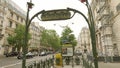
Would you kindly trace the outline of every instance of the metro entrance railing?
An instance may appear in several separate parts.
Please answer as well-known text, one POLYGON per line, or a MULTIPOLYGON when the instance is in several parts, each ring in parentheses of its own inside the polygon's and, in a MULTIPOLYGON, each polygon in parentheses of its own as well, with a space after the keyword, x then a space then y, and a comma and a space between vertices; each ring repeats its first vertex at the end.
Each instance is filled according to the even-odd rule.
POLYGON ((54 57, 43 60, 35 61, 30 62, 32 63, 26 64, 26 68, 56 68, 58 66, 62 68, 64 68, 64 66, 69 65, 73 68, 75 68, 75 66, 79 66, 78 65, 83 67, 86 68, 95 68, 92 61, 89 61, 87 58, 86 60, 83 56, 79 56, 69 57, 71 56, 67 57, 69 56, 65 57, 62 59, 63 63, 63 67, 61 64, 60 66, 60 61, 56 63, 56 58, 54 57))

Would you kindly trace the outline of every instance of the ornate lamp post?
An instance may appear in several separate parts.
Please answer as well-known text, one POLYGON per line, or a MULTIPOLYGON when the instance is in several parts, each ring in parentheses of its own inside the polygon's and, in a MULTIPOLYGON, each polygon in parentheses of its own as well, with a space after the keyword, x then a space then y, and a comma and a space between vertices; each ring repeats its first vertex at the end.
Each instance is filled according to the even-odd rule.
POLYGON ((31 0, 29 1, 31 2, 27 2, 27 13, 25 27, 25 34, 24 45, 22 49, 23 54, 22 67, 22 68, 26 68, 26 54, 28 50, 28 33, 29 27, 31 23, 34 18, 40 16, 38 15, 44 12, 44 10, 40 11, 34 15, 29 19, 29 14, 30 8, 31 10, 33 5, 34 5, 31 0))
MULTIPOLYGON (((80 0, 83 4, 84 2, 88 10, 88 13, 89 17, 88 24, 89 28, 91 37, 92 48, 94 61, 95 68, 98 68, 98 57, 96 56, 98 56, 96 48, 96 40, 95 29, 95 25, 92 12, 91 7, 88 2, 88 0, 80 0)), ((83 15, 83 17, 84 17, 84 16, 83 15)))
POLYGON ((27 2, 27 13, 25 26, 25 35, 24 44, 22 48, 23 55, 22 64, 22 68, 26 68, 26 54, 28 50, 28 32, 29 24, 28 26, 29 22, 29 13, 30 9, 32 9, 33 4, 31 0, 29 1, 31 2, 27 2))

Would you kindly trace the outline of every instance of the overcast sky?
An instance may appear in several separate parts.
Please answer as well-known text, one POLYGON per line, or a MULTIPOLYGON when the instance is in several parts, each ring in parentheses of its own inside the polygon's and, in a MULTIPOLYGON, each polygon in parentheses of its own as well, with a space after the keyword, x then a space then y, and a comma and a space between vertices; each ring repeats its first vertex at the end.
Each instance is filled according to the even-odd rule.
MULTIPOLYGON (((30 11, 30 17, 31 17, 36 13, 42 10, 46 10, 61 9, 66 9, 67 7, 76 9, 82 12, 86 15, 87 15, 87 9, 85 5, 78 0, 32 0, 32 3, 34 3, 34 5, 32 9, 30 11)), ((50 21, 44 22, 36 20, 34 20, 39 22, 41 26, 43 26, 48 29, 55 29, 59 35, 60 35, 63 28, 62 28, 59 26, 64 26, 68 25, 73 31, 73 35, 74 33, 76 37, 77 38, 80 32, 82 27, 87 27, 87 23, 86 22, 82 16, 78 14, 76 14, 72 19, 60 21, 50 21), (56 24, 56 26, 52 25, 55 24, 56 24), (72 24, 73 23, 75 24, 72 24)), ((27 10, 26 3, 30 1, 31 0, 11 0, 13 1, 25 11, 27 10)))

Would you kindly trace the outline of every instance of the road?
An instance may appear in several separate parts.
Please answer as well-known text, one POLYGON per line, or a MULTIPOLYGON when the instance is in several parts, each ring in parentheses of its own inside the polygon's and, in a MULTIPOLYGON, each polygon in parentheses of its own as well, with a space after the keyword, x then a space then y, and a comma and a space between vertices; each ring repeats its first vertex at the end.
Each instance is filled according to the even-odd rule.
MULTIPOLYGON (((22 65, 22 60, 19 60, 15 57, 2 57, 4 58, 0 59, 0 68, 22 68, 21 65, 22 67, 21 63, 22 65)), ((48 55, 46 56, 37 56, 33 58, 27 59, 26 61, 27 63, 25 64, 29 64, 34 62, 35 61, 46 60, 44 59, 52 57, 52 55, 48 55)))
MULTIPOLYGON (((21 67, 22 65, 21 66, 22 60, 19 60, 15 57, 0 57, 0 68, 23 68, 21 67)), ((120 62, 116 63, 109 63, 99 62, 98 65, 99 63, 99 68, 120 68, 120 62)), ((33 63, 35 61, 46 60, 44 59, 52 57, 52 55, 48 55, 46 56, 37 56, 33 58, 29 59, 27 59, 27 65, 33 63)), ((76 66, 75 63, 73 68, 82 68, 82 64, 77 66, 77 64, 76 66)), ((72 68, 72 64, 68 66, 67 67, 65 63, 63 68, 72 68)))

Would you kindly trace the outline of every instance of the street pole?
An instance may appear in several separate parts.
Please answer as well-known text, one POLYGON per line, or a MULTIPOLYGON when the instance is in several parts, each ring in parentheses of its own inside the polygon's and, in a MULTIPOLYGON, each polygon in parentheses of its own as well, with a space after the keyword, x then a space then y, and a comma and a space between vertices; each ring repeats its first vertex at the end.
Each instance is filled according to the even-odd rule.
POLYGON ((90 23, 89 21, 90 25, 90 29, 89 27, 90 31, 91 38, 92 40, 91 39, 92 47, 92 48, 94 60, 94 64, 95 68, 98 68, 98 55, 96 47, 96 38, 95 25, 92 12, 91 7, 88 2, 88 0, 86 0, 86 4, 88 11, 89 17, 90 23))
POLYGON ((22 62, 22 68, 26 68, 26 56, 28 49, 28 31, 29 25, 28 27, 29 19, 29 12, 31 7, 32 9, 33 4, 30 2, 32 1, 28 2, 27 3, 27 13, 25 25, 25 33, 24 44, 22 48, 23 55, 22 62))
POLYGON ((91 7, 88 2, 88 0, 81 0, 82 3, 86 2, 86 4, 85 4, 88 10, 89 18, 89 19, 81 12, 77 10, 69 8, 67 9, 73 11, 75 14, 77 12, 78 13, 84 17, 88 25, 90 32, 91 39, 92 47, 93 56, 94 60, 94 64, 95 68, 98 68, 98 55, 96 47, 96 36, 95 29, 95 25, 92 12, 91 7))
POLYGON ((26 55, 28 48, 28 33, 29 27, 32 21, 35 17, 39 17, 37 16, 45 11, 44 10, 40 11, 34 15, 29 19, 29 12, 33 5, 34 5, 31 0, 29 1, 31 2, 27 2, 27 6, 28 4, 27 9, 27 13, 25 27, 25 35, 24 44, 22 48, 23 55, 22 64, 22 68, 26 68, 26 55))

